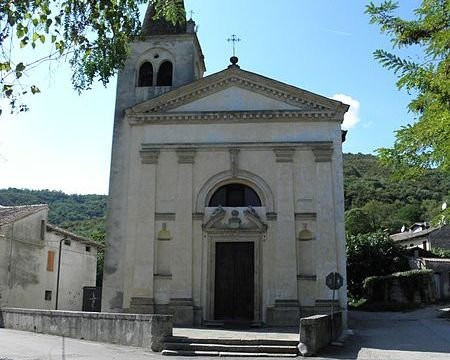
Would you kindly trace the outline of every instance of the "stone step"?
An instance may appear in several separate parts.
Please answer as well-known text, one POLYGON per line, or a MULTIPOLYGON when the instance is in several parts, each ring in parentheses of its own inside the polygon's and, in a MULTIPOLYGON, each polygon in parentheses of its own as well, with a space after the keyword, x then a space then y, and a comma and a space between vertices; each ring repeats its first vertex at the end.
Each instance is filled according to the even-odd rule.
POLYGON ((171 337, 166 337, 164 341, 167 343, 193 343, 210 344, 233 345, 258 345, 281 346, 292 346, 296 347, 298 345, 298 341, 291 340, 273 339, 248 339, 226 338, 190 338, 186 337, 170 336, 171 337))
POLYGON ((258 353, 236 352, 226 352, 204 351, 194 351, 178 350, 180 351, 174 350, 163 350, 161 355, 168 356, 204 356, 237 357, 297 357, 297 354, 277 353, 258 353))
POLYGON ((164 350, 191 351, 212 352, 243 353, 264 353, 287 354, 297 354, 297 346, 269 345, 253 345, 233 344, 235 345, 226 344, 210 343, 206 344, 197 342, 187 343, 166 343, 164 345, 164 350))

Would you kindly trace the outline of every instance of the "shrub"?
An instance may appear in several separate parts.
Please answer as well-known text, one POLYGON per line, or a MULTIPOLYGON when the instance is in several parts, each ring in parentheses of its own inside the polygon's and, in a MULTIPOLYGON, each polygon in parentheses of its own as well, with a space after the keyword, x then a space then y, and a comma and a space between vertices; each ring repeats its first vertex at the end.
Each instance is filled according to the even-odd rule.
POLYGON ((408 270, 409 268, 405 249, 395 244, 384 232, 376 232, 376 233, 353 235, 347 236, 347 281, 349 296, 356 300, 364 296, 363 281, 370 276, 381 276, 408 270))

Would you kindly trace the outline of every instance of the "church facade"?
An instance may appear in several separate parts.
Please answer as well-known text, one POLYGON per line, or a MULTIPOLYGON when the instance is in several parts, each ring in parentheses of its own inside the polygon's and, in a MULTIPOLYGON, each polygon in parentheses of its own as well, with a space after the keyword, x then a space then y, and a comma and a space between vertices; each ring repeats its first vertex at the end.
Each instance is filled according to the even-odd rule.
MULTIPOLYGON (((104 273, 102 311, 174 314, 176 324, 195 325, 234 322, 274 325, 297 325, 299 317, 328 311, 332 301, 332 293, 325 284, 326 274, 336 271, 346 276, 341 124, 348 106, 340 102, 240 69, 237 58, 223 71, 204 77, 205 65, 194 22, 190 20, 183 26, 175 27, 161 21, 152 21, 153 8, 149 7, 144 24, 144 39, 131 44, 131 54, 118 79, 107 224, 107 245, 104 273)), ((337 291, 337 306, 346 309, 346 286, 337 291)))

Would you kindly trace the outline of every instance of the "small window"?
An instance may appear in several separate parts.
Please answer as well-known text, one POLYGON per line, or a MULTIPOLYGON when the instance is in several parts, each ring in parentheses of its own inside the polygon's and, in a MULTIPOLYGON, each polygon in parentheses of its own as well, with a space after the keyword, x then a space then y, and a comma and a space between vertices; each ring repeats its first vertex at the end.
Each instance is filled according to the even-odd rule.
POLYGON ((65 239, 64 242, 65 245, 70 246, 71 246, 71 241, 69 239, 65 239))
POLYGON ((87 252, 91 252, 91 246, 87 246, 85 247, 86 251, 87 252))
POLYGON ((141 65, 139 71, 138 87, 151 87, 153 84, 153 67, 151 63, 150 62, 146 62, 141 65))
POLYGON ((427 250, 427 241, 423 241, 422 245, 423 243, 423 249, 426 250, 427 250))
POLYGON ((46 221, 45 220, 41 220, 40 236, 41 240, 45 240, 46 225, 46 221))
POLYGON ((164 61, 160 66, 157 77, 157 86, 172 86, 173 68, 173 64, 169 61, 164 61))
POLYGON ((244 207, 249 206, 260 207, 261 203, 260 198, 254 190, 248 186, 241 184, 229 184, 219 188, 214 194, 211 199, 209 205, 211 207, 223 206, 226 207, 244 207))
POLYGON ((47 264, 47 271, 52 272, 54 271, 54 262, 55 252, 53 251, 48 251, 47 264))
POLYGON ((51 301, 52 299, 52 291, 48 290, 46 290, 45 293, 45 300, 47 301, 51 301))

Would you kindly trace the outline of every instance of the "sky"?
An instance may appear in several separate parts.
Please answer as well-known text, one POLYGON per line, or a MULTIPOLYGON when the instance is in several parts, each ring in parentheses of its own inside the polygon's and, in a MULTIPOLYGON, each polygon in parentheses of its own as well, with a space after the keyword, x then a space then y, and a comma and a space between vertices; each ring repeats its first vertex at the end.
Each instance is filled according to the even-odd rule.
MULTIPOLYGON (((187 11, 194 10, 193 17, 198 26, 198 35, 205 57, 207 75, 220 71, 228 66, 233 47, 225 40, 235 33, 241 40, 236 47, 241 68, 347 103, 352 106, 343 124, 349 131, 343 152, 372 153, 378 148, 391 146, 395 140, 394 131, 415 120, 406 108, 412 97, 396 88, 396 76, 373 59, 373 51, 380 48, 391 50, 392 44, 376 25, 370 25, 368 15, 364 14, 366 0, 185 0, 187 11)), ((29 80, 38 83, 42 93, 25 99, 31 110, 25 113, 11 115, 4 111, 0 117, 0 188, 48 189, 81 194, 108 194, 109 173, 116 81, 115 77, 105 89, 100 83, 80 95, 72 89, 70 67, 64 63, 54 63, 37 69, 29 80)), ((405 17, 412 17, 412 11, 420 5, 420 0, 401 0, 399 14, 405 17)), ((33 54, 23 53, 25 58, 33 54)), ((0 107, 6 103, 0 100, 0 107)))

